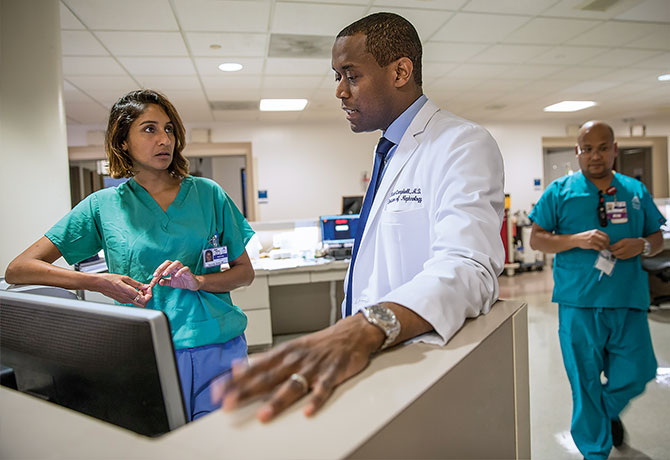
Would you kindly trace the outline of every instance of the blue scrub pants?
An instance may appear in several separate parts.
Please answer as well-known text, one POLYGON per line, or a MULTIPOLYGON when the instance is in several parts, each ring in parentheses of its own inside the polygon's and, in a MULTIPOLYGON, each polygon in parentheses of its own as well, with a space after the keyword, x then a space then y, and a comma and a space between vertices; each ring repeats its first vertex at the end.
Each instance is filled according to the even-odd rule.
POLYGON ((188 421, 192 421, 217 409, 219 406, 212 403, 211 398, 211 383, 222 374, 229 372, 233 361, 247 358, 247 341, 243 334, 222 344, 215 344, 191 348, 179 349, 175 351, 186 411, 188 421))
POLYGON ((617 419, 630 400, 643 392, 647 382, 655 378, 657 365, 651 341, 646 311, 626 308, 582 308, 559 305, 559 335, 564 364, 572 390, 573 408, 571 431, 574 442, 586 459, 607 459, 612 446, 611 420, 617 419), (607 384, 601 384, 601 371, 607 378, 607 384))

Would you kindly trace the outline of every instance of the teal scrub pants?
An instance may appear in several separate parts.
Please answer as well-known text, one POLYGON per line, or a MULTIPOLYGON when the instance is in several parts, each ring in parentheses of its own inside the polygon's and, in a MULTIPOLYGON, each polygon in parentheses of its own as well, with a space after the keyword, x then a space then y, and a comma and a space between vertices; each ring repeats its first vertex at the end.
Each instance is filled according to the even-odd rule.
POLYGON ((213 411, 220 407, 211 401, 211 385, 225 374, 230 372, 233 361, 246 360, 247 356, 247 341, 243 334, 222 344, 215 344, 176 350, 176 358, 182 389, 187 417, 188 421, 192 421, 213 411))
POLYGON ((574 442, 586 459, 607 459, 612 446, 611 420, 617 419, 630 400, 643 392, 647 382, 655 378, 657 365, 651 341, 646 311, 624 308, 584 308, 559 305, 559 337, 565 367, 572 391, 573 409, 571 432, 574 442), (607 379, 607 383, 601 384, 601 372, 607 379))

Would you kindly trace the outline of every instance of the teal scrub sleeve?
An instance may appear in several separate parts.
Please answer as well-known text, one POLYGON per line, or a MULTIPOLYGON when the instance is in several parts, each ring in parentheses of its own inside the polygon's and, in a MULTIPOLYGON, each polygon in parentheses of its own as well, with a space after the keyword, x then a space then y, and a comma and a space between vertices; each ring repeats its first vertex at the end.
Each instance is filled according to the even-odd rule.
POLYGON ((529 219, 543 229, 549 232, 553 232, 557 225, 557 204, 558 187, 556 182, 552 182, 547 188, 540 198, 538 202, 531 211, 529 215, 529 219))
POLYGON ((45 235, 59 250, 69 265, 73 265, 98 253, 102 248, 102 242, 97 199, 95 195, 90 195, 79 203, 67 214, 56 223, 45 235))
POLYGON ((666 220, 655 205, 651 196, 645 186, 643 184, 643 194, 641 202, 645 217, 643 231, 643 236, 648 236, 658 231, 666 221, 666 220))
POLYGON ((234 203, 224 191, 220 189, 222 194, 223 204, 223 229, 221 233, 223 238, 222 244, 227 246, 229 262, 235 260, 244 252, 246 245, 254 234, 254 232, 243 215, 238 209, 234 203))

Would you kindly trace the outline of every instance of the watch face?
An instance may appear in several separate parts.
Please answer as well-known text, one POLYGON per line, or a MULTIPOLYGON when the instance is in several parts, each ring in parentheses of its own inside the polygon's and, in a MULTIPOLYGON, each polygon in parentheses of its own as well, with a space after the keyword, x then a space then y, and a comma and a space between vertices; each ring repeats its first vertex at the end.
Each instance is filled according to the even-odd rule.
POLYGON ((391 322, 393 321, 393 317, 391 315, 389 310, 378 305, 374 305, 371 307, 371 311, 380 321, 387 322, 391 322))

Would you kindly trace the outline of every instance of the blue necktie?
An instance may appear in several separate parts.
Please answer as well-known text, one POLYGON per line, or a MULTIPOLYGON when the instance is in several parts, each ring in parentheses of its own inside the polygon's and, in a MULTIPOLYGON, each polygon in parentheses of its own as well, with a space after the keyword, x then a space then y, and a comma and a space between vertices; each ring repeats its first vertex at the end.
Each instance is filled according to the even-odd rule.
POLYGON ((386 138, 382 137, 377 145, 373 173, 365 196, 358 222, 356 234, 350 262, 345 309, 345 317, 350 316, 352 312, 352 292, 353 268, 368 216, 381 179, 386 156, 390 150, 395 144, 386 138))

